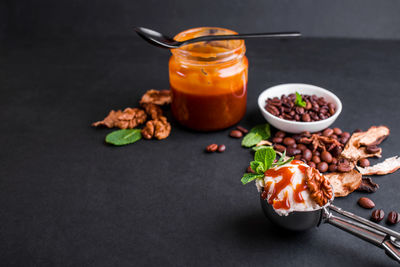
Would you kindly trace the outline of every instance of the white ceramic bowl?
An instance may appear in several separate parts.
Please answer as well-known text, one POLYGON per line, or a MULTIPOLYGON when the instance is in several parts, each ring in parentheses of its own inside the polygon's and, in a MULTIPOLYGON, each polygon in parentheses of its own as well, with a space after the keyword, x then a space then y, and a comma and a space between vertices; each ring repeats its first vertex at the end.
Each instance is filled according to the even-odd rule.
POLYGON ((338 117, 342 110, 342 104, 338 97, 326 89, 312 85, 296 83, 290 84, 283 84, 271 87, 265 90, 259 95, 258 102, 259 107, 264 117, 271 125, 280 130, 291 133, 299 133, 304 131, 317 132, 329 127, 338 117), (315 94, 319 97, 324 97, 329 102, 333 103, 336 107, 336 111, 334 115, 324 120, 312 122, 305 122, 291 121, 279 118, 266 111, 265 107, 267 98, 280 97, 284 94, 287 95, 296 92, 303 94, 311 95, 315 94))

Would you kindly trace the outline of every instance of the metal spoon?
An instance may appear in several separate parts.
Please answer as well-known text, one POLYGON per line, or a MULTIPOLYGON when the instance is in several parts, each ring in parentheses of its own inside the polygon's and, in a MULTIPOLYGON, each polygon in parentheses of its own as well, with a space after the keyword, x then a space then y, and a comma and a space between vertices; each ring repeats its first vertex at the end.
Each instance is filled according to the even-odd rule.
POLYGON ((135 27, 134 29, 136 33, 148 42, 159 47, 170 49, 177 48, 192 43, 205 41, 226 40, 248 39, 251 38, 284 38, 297 37, 301 36, 300 32, 287 32, 265 33, 242 34, 232 35, 211 35, 203 36, 187 40, 181 42, 177 41, 172 38, 150 29, 142 27, 135 27))
POLYGON ((304 231, 318 226, 322 223, 327 223, 347 232, 374 245, 383 249, 388 256, 400 263, 400 233, 377 224, 335 206, 329 202, 323 207, 317 210, 302 212, 293 212, 286 216, 279 216, 274 210, 264 199, 260 198, 262 208, 266 217, 276 225, 291 231, 304 231), (332 214, 333 211, 348 218, 343 218, 332 214))

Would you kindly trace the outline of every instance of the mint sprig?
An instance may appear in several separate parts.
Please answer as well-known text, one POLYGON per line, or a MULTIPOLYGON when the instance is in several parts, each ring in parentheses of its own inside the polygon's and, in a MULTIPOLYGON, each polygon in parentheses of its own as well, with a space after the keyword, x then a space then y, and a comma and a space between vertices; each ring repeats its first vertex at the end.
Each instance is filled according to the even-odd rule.
POLYGON ((306 107, 306 103, 307 105, 306 101, 303 100, 301 95, 297 92, 295 92, 296 96, 295 103, 296 106, 302 107, 306 107))
POLYGON ((141 130, 139 129, 120 129, 122 130, 117 130, 112 132, 107 135, 105 139, 106 143, 112 144, 118 146, 120 146, 133 143, 141 139, 141 130))
POLYGON ((285 160, 286 156, 286 150, 280 157, 277 162, 274 162, 275 158, 276 158, 276 154, 275 150, 271 147, 266 147, 256 150, 254 157, 254 161, 250 161, 250 168, 256 173, 245 173, 241 179, 242 184, 246 184, 256 179, 264 177, 264 173, 270 168, 284 165, 292 161, 294 157, 288 158, 290 159, 285 160))
POLYGON ((268 124, 261 124, 263 125, 258 125, 254 127, 250 130, 248 134, 246 134, 242 141, 242 146, 247 147, 252 147, 259 143, 260 141, 268 139, 271 135, 270 129, 270 125, 268 124))

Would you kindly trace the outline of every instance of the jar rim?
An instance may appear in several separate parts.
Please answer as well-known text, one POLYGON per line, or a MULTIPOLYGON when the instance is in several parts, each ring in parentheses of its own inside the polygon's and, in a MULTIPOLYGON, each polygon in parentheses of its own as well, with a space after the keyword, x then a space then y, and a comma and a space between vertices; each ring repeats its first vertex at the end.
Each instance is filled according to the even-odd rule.
MULTIPOLYGON (((186 59, 191 58, 196 58, 199 60, 187 60, 190 61, 195 61, 207 62, 211 63, 217 61, 224 62, 230 60, 235 54, 238 56, 243 56, 246 49, 244 40, 231 40, 227 41, 214 41, 217 42, 225 42, 234 45, 226 50, 228 51, 214 52, 194 51, 187 49, 191 44, 180 47, 182 48, 171 49, 171 53, 175 56, 182 57, 186 59)), ((174 36, 174 39, 178 41, 183 41, 189 39, 206 35, 209 35, 213 33, 238 34, 238 33, 232 30, 224 28, 216 27, 196 27, 181 32, 174 36)), ((205 42, 194 43, 197 44, 203 44, 207 42, 205 42)))

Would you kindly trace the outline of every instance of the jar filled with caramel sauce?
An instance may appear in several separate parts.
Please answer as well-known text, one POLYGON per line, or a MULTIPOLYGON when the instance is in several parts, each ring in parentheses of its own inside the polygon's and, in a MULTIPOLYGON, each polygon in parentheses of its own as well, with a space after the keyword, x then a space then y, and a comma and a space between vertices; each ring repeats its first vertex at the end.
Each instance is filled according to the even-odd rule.
MULTIPOLYGON (((180 124, 192 129, 202 131, 210 131, 223 129, 238 123, 244 115, 246 110, 248 67, 248 61, 245 55, 246 48, 243 40, 230 40, 228 41, 212 41, 195 43, 171 50, 172 55, 169 61, 169 76, 172 95, 172 102, 171 106, 173 115, 180 124)), ((209 35, 238 34, 228 29, 203 27, 186 30, 175 36, 176 41, 182 41, 200 36, 209 35)))

